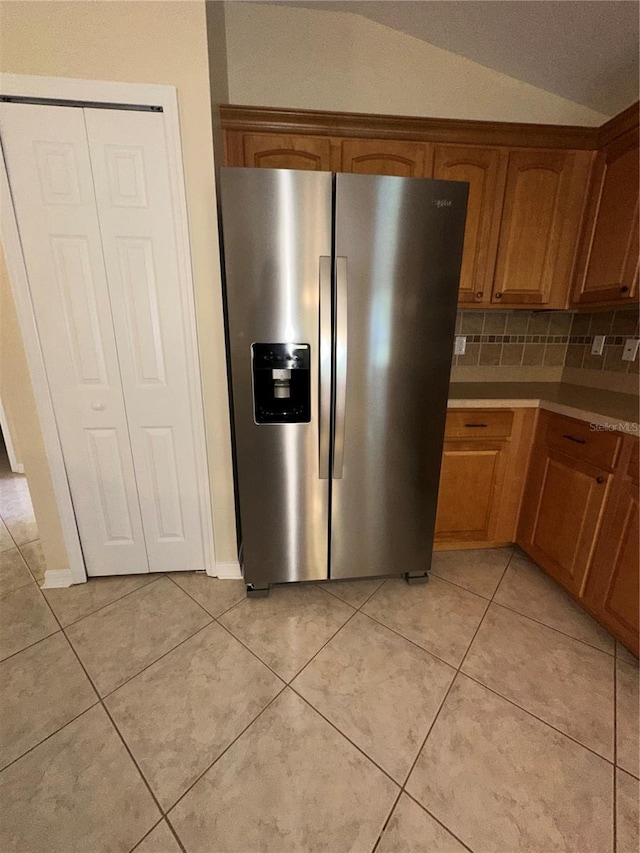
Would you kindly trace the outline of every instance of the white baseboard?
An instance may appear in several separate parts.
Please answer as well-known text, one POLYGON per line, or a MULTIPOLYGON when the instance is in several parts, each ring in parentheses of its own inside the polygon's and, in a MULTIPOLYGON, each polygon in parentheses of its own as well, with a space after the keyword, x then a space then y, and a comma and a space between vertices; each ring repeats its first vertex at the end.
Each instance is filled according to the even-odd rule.
POLYGON ((14 473, 16 473, 24 475, 25 471, 24 466, 22 463, 16 463, 15 468, 12 469, 14 473))
POLYGON ((63 569, 61 570, 46 570, 45 573, 44 582, 41 586, 42 589, 65 588, 71 586, 74 582, 72 573, 70 569, 63 569))
POLYGON ((212 575, 220 579, 242 579, 243 575, 238 561, 234 561, 232 562, 216 562, 212 569, 212 575))

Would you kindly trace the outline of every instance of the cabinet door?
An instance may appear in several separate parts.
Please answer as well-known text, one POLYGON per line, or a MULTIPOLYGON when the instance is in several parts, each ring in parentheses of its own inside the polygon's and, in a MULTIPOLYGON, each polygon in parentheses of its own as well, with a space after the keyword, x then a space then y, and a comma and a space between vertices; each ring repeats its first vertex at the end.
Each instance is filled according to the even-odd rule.
POLYGON ((406 141, 384 140, 351 139, 342 141, 341 171, 351 173, 373 174, 406 177, 427 177, 427 161, 428 143, 406 141))
POLYGON ((469 183, 469 195, 459 293, 459 303, 482 304, 490 300, 497 248, 497 241, 502 203, 502 190, 500 176, 501 153, 498 149, 440 145, 434 147, 433 177, 437 179, 463 181, 469 183))
POLYGON ((640 548, 638 454, 638 439, 631 439, 635 445, 631 460, 625 473, 619 491, 606 514, 584 601, 596 616, 637 655, 639 651, 639 600, 640 548))
POLYGON ((594 169, 589 196, 587 214, 588 225, 583 238, 582 255, 582 270, 577 284, 576 303, 591 304, 601 302, 625 302, 637 297, 638 265, 638 215, 639 151, 637 143, 633 144, 623 140, 598 157, 594 169))
POLYGON ((534 456, 524 497, 518 542, 537 563, 577 597, 582 597, 592 561, 594 547, 597 540, 602 515, 612 478, 611 474, 579 460, 565 455, 539 442, 534 449, 534 456))
POLYGON ((293 135, 265 134, 244 134, 242 141, 242 165, 250 167, 326 171, 331 171, 331 140, 327 137, 308 137, 293 135))
POLYGON ((162 114, 118 110, 86 109, 85 118, 104 259, 113 318, 118 359, 150 572, 190 570, 204 566, 202 492, 209 484, 201 479, 198 466, 205 453, 194 388, 184 301, 180 286, 181 272, 173 221, 169 160, 164 144, 164 120, 162 114))
POLYGON ((0 104, 0 129, 43 357, 86 567, 88 575, 147 573, 149 568, 125 407, 97 209, 83 109, 27 104, 0 104))
POLYGON ((499 236, 498 253, 492 300, 493 304, 550 305, 564 308, 567 282, 572 269, 578 230, 582 214, 584 189, 590 155, 586 153, 537 150, 518 150, 509 152, 503 212, 499 236), (579 168, 574 172, 576 161, 579 168))
POLYGON ((495 540, 495 530, 503 484, 508 444, 502 441, 445 441, 443 454, 436 522, 435 541, 439 543, 454 542, 489 542, 495 540))

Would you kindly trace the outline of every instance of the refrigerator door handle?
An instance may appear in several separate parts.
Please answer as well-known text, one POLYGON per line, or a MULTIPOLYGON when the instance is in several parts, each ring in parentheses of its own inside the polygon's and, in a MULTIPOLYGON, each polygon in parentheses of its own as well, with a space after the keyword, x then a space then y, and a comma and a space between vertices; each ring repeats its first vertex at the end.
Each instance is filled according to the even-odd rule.
POLYGON ((320 321, 319 386, 319 479, 328 479, 330 463, 331 396, 331 286, 332 260, 330 256, 321 256, 319 260, 319 315, 320 321))
POLYGON ((347 361, 347 257, 336 256, 336 329, 335 372, 335 421, 334 444, 333 479, 342 479, 343 471, 345 428, 347 361))

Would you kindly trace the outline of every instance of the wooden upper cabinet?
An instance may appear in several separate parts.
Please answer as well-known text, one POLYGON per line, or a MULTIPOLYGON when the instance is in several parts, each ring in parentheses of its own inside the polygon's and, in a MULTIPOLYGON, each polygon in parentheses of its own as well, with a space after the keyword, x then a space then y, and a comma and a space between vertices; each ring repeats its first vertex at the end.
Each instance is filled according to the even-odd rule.
POLYGON ((427 177, 429 147, 428 143, 394 140, 347 139, 342 141, 341 152, 341 172, 411 177, 427 177))
POLYGON ((572 270, 591 156, 588 152, 569 152, 558 150, 512 150, 509 155, 492 303, 554 307, 565 307, 568 282, 572 270))
POLYGON ((599 154, 595 164, 587 204, 586 225, 581 248, 581 255, 573 301, 578 304, 626 302, 637 298, 638 282, 638 263, 639 151, 636 132, 615 142, 605 151, 599 154))
POLYGON ((448 145, 434 145, 433 177, 437 179, 463 181, 469 183, 469 195, 460 281, 459 303, 484 304, 490 301, 494 271, 502 201, 503 182, 500 175, 503 156, 499 149, 448 145))
POLYGON ((263 134, 243 134, 240 140, 227 140, 227 157, 228 165, 240 165, 250 167, 326 171, 331 171, 331 140, 327 137, 308 137, 293 135, 263 134))

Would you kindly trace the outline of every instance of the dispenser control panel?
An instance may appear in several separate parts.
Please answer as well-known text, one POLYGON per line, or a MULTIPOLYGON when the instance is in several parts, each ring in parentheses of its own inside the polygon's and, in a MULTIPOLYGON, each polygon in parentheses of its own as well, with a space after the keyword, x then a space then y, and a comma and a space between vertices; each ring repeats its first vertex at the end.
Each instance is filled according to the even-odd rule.
POLYGON ((309 423, 311 418, 310 359, 310 344, 284 343, 252 343, 253 394, 254 398, 254 419, 257 424, 289 423, 309 423))

